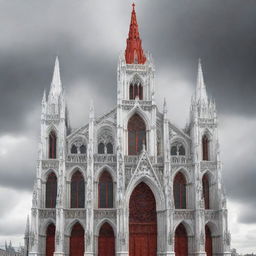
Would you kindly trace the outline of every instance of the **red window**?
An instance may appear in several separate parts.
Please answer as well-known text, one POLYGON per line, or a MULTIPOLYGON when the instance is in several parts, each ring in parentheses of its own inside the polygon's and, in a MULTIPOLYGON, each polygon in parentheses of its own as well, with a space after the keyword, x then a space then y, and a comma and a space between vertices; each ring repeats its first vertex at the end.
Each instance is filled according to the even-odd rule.
POLYGON ((55 247, 55 226, 54 224, 50 224, 47 229, 46 234, 46 256, 52 256, 54 255, 55 247))
POLYGON ((81 224, 77 223, 73 226, 70 238, 70 256, 84 256, 84 251, 85 245, 84 240, 84 230, 81 224))
POLYGON ((143 144, 145 144, 146 147, 146 127, 144 122, 141 117, 137 114, 134 114, 131 118, 128 123, 128 154, 131 155, 136 155, 140 153, 142 149, 143 144))
POLYGON ((98 191, 98 204, 99 208, 113 208, 113 185, 112 178, 108 172, 106 171, 104 171, 101 175, 99 180, 98 191))
POLYGON ((183 224, 179 224, 175 232, 175 256, 188 256, 188 239, 186 230, 183 224))
POLYGON ((209 185, 209 181, 208 176, 206 173, 203 177, 202 182, 203 188, 203 192, 205 207, 205 209, 210 209, 210 200, 209 185))
POLYGON ((47 179, 46 186, 46 202, 45 207, 48 208, 55 208, 56 206, 57 187, 57 179, 56 175, 52 172, 53 173, 50 173, 47 179))
POLYGON ((141 101, 143 98, 143 86, 140 84, 130 84, 129 91, 129 99, 134 100, 136 97, 137 95, 141 101))
POLYGON ((202 139, 202 146, 203 156, 203 160, 204 160, 208 161, 209 159, 209 140, 207 136, 205 134, 202 139))
POLYGON ((205 229, 205 248, 206 256, 211 256, 213 255, 212 244, 212 237, 211 232, 208 226, 206 224, 205 229))
POLYGON ((84 208, 85 202, 85 186, 84 179, 81 173, 82 172, 77 171, 73 174, 71 182, 71 208, 84 208))
POLYGON ((112 228, 108 223, 104 223, 101 228, 99 233, 98 244, 98 256, 114 256, 115 254, 115 238, 114 233, 112 228))
POLYGON ((186 209, 186 180, 183 174, 179 172, 175 177, 174 182, 174 188, 173 186, 174 192, 174 196, 175 208, 178 209, 186 209))
POLYGON ((56 147, 57 137, 55 132, 53 131, 51 131, 49 135, 49 158, 51 159, 55 159, 56 157, 56 147))

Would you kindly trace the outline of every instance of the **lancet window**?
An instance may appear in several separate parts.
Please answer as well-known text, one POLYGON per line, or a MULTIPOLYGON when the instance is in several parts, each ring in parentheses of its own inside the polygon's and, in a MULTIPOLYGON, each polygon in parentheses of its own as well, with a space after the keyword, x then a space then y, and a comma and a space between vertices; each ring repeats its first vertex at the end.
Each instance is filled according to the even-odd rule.
POLYGON ((129 89, 129 98, 130 100, 134 100, 137 96, 138 97, 140 101, 141 100, 143 99, 143 88, 141 79, 136 75, 135 76, 130 84, 129 89))
POLYGON ((131 155, 136 155, 140 153, 143 147, 143 143, 144 144, 146 148, 146 126, 143 120, 138 114, 134 114, 130 119, 128 123, 128 154, 131 155))
POLYGON ((71 208, 84 208, 85 202, 85 184, 84 179, 80 171, 76 171, 72 176, 71 183, 71 208))
POLYGON ((184 145, 181 143, 175 143, 175 144, 171 146, 171 155, 175 156, 180 155, 180 156, 184 156, 186 155, 186 151, 184 145))
POLYGON ((46 196, 45 207, 48 208, 55 208, 56 206, 57 187, 57 178, 56 176, 52 171, 48 176, 46 184, 46 196))
POLYGON ((202 156, 203 160, 208 161, 209 159, 209 140, 207 136, 208 135, 204 135, 202 139, 202 151, 203 155, 202 156))
POLYGON ((109 127, 103 127, 99 133, 98 138, 98 154, 113 154, 114 148, 114 141, 112 131, 109 127))
POLYGON ((51 131, 49 135, 49 157, 50 159, 54 159, 56 158, 57 142, 57 137, 55 132, 53 131, 51 131))
POLYGON ((178 209, 186 209, 186 180, 184 176, 180 171, 175 177, 174 182, 173 191, 174 189, 174 198, 175 208, 178 209))
POLYGON ((99 179, 98 192, 98 204, 99 208, 113 208, 113 183, 111 175, 106 171, 104 171, 101 175, 99 179))
POLYGON ((210 209, 210 198, 209 183, 209 179, 207 174, 204 174, 202 181, 203 189, 203 193, 204 199, 205 209, 210 209))

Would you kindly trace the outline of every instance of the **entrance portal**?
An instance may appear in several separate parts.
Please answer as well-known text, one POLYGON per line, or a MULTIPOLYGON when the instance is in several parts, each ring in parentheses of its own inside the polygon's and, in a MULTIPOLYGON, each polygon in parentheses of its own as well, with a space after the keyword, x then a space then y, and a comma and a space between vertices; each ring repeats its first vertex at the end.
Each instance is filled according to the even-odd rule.
POLYGON ((136 187, 132 193, 130 200, 129 207, 129 256, 156 256, 157 252, 157 222, 156 205, 155 198, 150 188, 146 184, 142 182, 136 187))
POLYGON ((84 256, 84 230, 80 223, 76 223, 73 227, 70 238, 70 256, 84 256))
POLYGON ((175 255, 178 256, 187 256, 188 254, 188 239, 186 230, 183 224, 178 224, 180 225, 176 228, 175 235, 175 255))
POLYGON ((99 233, 98 244, 98 256, 114 256, 115 254, 115 238, 114 233, 112 228, 108 223, 104 223, 101 228, 99 233))

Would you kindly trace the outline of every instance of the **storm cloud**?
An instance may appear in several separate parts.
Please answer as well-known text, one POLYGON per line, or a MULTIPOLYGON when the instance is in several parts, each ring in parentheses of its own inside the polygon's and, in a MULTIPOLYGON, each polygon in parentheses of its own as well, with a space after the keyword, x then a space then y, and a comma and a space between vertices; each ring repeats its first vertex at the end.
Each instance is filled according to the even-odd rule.
MULTIPOLYGON (((22 234, 30 204, 28 201, 36 171, 36 161, 40 128, 40 108, 44 89, 49 90, 52 75, 55 56, 59 55, 62 82, 65 89, 71 120, 71 126, 75 128, 86 123, 88 119, 89 101, 93 98, 97 117, 116 106, 116 70, 119 53, 124 50, 130 21, 131 1, 112 0, 108 1, 92 0, 47 0, 43 1, 27 0, 0 0, 0 134, 0 197, 2 206, 0 210, 0 245, 4 243, 4 239, 12 239, 17 243, 22 241, 22 234), (12 194, 12 203, 8 199, 7 192, 12 194), (16 220, 10 229, 11 217, 16 220), (6 209, 11 212, 8 217, 6 209), (17 196, 20 192, 24 197, 17 196)), ((208 93, 216 100, 219 117, 219 130, 223 164, 223 178, 229 200, 230 224, 232 235, 232 245, 242 252, 256 251, 255 237, 249 234, 256 230, 256 205, 255 201, 256 195, 255 183, 256 179, 255 161, 256 147, 255 139, 256 121, 256 35, 255 31, 256 17, 256 2, 252 0, 173 0, 151 1, 141 0, 136 3, 137 16, 144 50, 152 52, 156 67, 156 96, 159 109, 162 110, 163 98, 167 99, 169 119, 183 129, 188 119, 190 100, 195 88, 198 57, 202 59, 204 75, 208 93)))

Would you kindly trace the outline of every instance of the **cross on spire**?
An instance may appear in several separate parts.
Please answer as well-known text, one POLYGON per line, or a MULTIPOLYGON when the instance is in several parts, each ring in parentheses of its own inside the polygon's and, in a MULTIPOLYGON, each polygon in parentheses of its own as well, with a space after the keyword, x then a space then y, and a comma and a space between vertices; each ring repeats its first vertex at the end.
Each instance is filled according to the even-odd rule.
POLYGON ((127 40, 127 44, 125 52, 125 57, 127 65, 128 64, 132 64, 134 63, 139 64, 143 64, 146 62, 146 58, 143 51, 142 46, 142 42, 139 35, 139 31, 137 22, 135 9, 135 5, 133 2, 132 6, 133 10, 132 8, 130 27, 129 32, 127 40))

